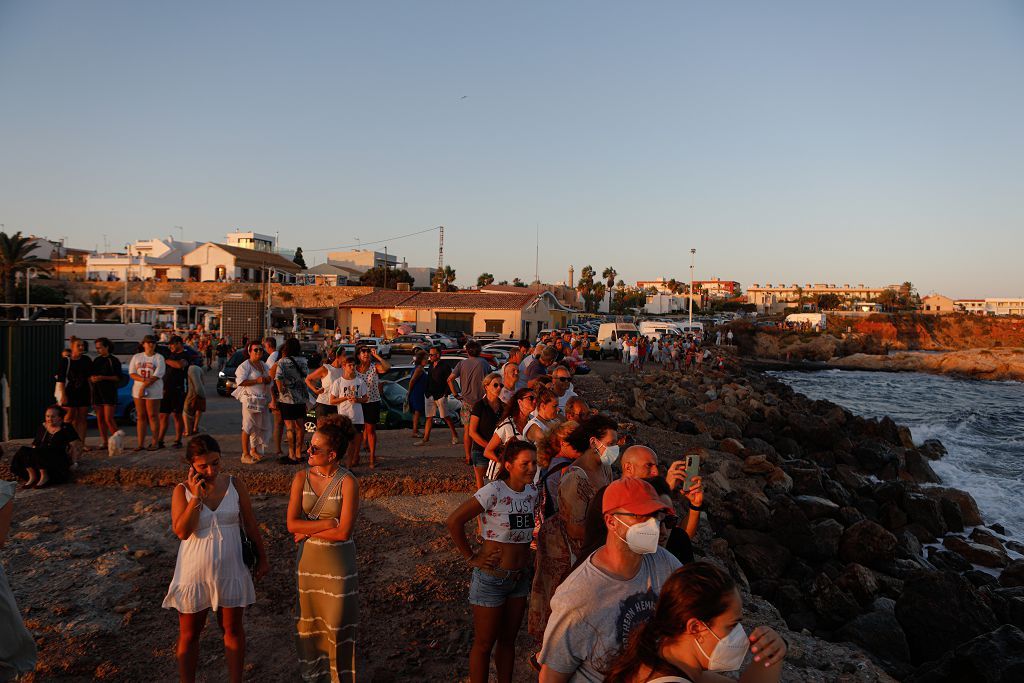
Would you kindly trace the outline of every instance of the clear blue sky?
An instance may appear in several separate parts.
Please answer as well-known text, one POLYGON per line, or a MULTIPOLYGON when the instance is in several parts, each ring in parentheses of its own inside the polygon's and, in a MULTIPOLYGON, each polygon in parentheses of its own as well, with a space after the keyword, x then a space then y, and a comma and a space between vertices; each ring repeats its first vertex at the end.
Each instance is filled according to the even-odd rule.
MULTIPOLYGON (((183 225, 186 239, 220 239, 229 228, 244 226, 281 236, 282 246, 315 250, 446 225, 446 257, 465 285, 487 270, 501 279, 533 275, 535 226, 541 226, 541 278, 563 280, 569 265, 615 266, 622 278, 688 277, 688 249, 698 248, 696 275, 757 282, 915 283, 923 294, 934 289, 953 296, 1024 295, 1024 4, 1007 1, 605 2, 149 2, 0 0, 0 220, 8 229, 69 238, 74 247, 119 246, 132 239, 166 235, 183 225)), ((389 250, 420 266, 436 263, 436 237, 428 235, 389 243, 389 250)))

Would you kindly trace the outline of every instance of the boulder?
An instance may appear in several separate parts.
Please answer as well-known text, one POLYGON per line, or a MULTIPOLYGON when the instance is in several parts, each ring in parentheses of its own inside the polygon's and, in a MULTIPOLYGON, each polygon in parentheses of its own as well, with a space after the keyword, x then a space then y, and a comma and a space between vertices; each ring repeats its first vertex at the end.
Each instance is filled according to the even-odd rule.
POLYGON ((904 585, 903 593, 897 601, 895 613, 907 637, 912 660, 916 664, 938 659, 961 644, 996 627, 996 617, 977 589, 961 576, 955 573, 920 570, 911 575, 904 585))
POLYGON ((940 501, 944 499, 953 501, 959 506, 965 526, 977 526, 982 524, 982 520, 979 509, 976 502, 971 494, 961 490, 949 487, 929 487, 922 490, 923 493, 940 501))
POLYGON ((951 681, 963 681, 973 683, 1012 683, 1024 680, 1024 631, 1011 625, 1003 625, 997 629, 981 635, 959 645, 939 658, 920 667, 906 679, 904 683, 945 683, 951 681))
POLYGON ((791 492, 793 488, 793 480, 785 471, 780 468, 776 467, 767 476, 764 490, 766 495, 778 493, 787 494, 791 492))
POLYGON ((768 474, 776 469, 775 465, 768 461, 766 455, 761 454, 757 455, 751 455, 745 458, 742 467, 744 473, 752 475, 763 475, 768 474))
POLYGON ((947 532, 945 521, 942 515, 939 502, 934 499, 919 493, 908 493, 903 502, 903 507, 910 522, 918 524, 925 528, 932 537, 940 537, 947 532))
POLYGON ((978 543, 972 542, 959 536, 948 536, 943 539, 943 546, 963 557, 971 563, 986 567, 997 568, 1006 567, 1009 563, 1009 558, 1006 552, 978 543))
MULTIPOLYGON (((867 439, 854 446, 852 453, 861 466, 869 472, 880 473, 884 471, 896 471, 900 469, 902 453, 890 442, 874 439, 867 439)), ((885 478, 895 478, 893 475, 885 478)))
POLYGON ((1018 559, 1009 563, 999 576, 998 582, 1001 586, 1008 587, 1024 587, 1024 560, 1018 559))
POLYGON ((860 607, 855 599, 847 592, 838 587, 826 574, 822 573, 815 578, 810 591, 811 603, 820 621, 827 626, 835 628, 855 618, 860 612, 860 607))
POLYGON ((767 541, 757 544, 747 544, 735 546, 732 549, 738 563, 746 575, 752 579, 778 579, 783 575, 790 560, 790 553, 785 547, 766 536, 767 541))
POLYGON ((840 507, 835 503, 825 498, 808 495, 797 495, 793 499, 804 513, 808 519, 812 520, 825 517, 830 517, 835 518, 839 516, 840 507))
POLYGON ((865 608, 871 604, 879 590, 879 585, 873 572, 862 565, 852 563, 847 565, 835 580, 837 586, 851 594, 865 608))
POLYGON ((741 526, 751 529, 766 529, 769 525, 771 513, 764 500, 748 491, 734 489, 732 493, 727 494, 724 505, 731 513, 733 520, 741 526))
POLYGON ((845 530, 840 543, 839 554, 841 561, 849 563, 857 563, 873 568, 884 568, 895 560, 897 540, 893 534, 875 522, 868 520, 863 520, 854 524, 845 530))
POLYGON ((744 445, 738 439, 729 438, 721 441, 718 445, 718 450, 734 455, 740 456, 744 453, 745 449, 744 445))
POLYGON ((973 542, 988 546, 1000 551, 1005 551, 1003 544, 997 536, 990 531, 980 527, 975 527, 968 536, 973 542))
POLYGON ((964 531, 964 523, 963 514, 959 504, 954 500, 947 498, 942 498, 940 501, 940 509, 948 531, 956 533, 964 531))
POLYGON ((986 595, 999 623, 1008 623, 1020 628, 1024 628, 1024 587, 1013 587, 1007 588, 995 586, 980 589, 982 593, 986 595))
POLYGON ((886 664, 887 670, 895 675, 904 675, 910 671, 910 654, 906 635, 892 611, 880 610, 858 616, 840 628, 836 634, 837 639, 849 641, 863 648, 886 664))
POLYGON ((837 464, 833 470, 832 477, 837 481, 845 486, 849 490, 856 492, 860 492, 871 487, 871 480, 859 473, 854 467, 844 464, 837 464))
POLYGON ((930 464, 930 461, 916 449, 911 448, 904 451, 905 467, 905 473, 916 482, 925 483, 940 483, 941 479, 935 472, 930 464))
POLYGON ((816 521, 811 524, 811 541, 810 552, 802 556, 812 559, 824 560, 833 558, 837 556, 844 531, 843 525, 831 518, 816 521))
POLYGON ((928 562, 938 570, 958 572, 965 572, 972 569, 973 565, 960 555, 954 552, 933 546, 929 546, 928 551, 928 562))
POLYGON ((923 442, 923 444, 917 448, 919 452, 930 460, 939 460, 947 454, 947 451, 943 444, 937 439, 928 439, 923 442))
POLYGON ((997 577, 983 570, 973 568, 963 572, 963 576, 977 588, 982 588, 986 586, 990 586, 994 587, 998 586, 998 581, 997 577))

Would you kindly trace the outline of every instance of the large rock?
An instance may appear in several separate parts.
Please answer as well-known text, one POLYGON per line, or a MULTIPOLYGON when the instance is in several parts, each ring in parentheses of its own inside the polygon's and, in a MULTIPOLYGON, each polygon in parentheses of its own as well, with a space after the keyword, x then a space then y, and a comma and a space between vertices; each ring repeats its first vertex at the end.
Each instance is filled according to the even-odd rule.
POLYGON ((882 478, 895 478, 895 474, 903 467, 903 455, 900 449, 889 442, 876 439, 867 439, 856 445, 853 450, 853 455, 863 468, 870 472, 888 475, 882 478))
POLYGON ((944 683, 962 681, 966 683, 1018 683, 1024 680, 1024 631, 1011 625, 1004 625, 993 631, 976 637, 943 654, 939 660, 920 666, 912 675, 905 679, 905 683, 944 683))
POLYGON ((879 590, 879 585, 873 572, 862 565, 851 563, 846 566, 836 579, 836 585, 850 593, 861 605, 866 607, 872 603, 879 590))
POLYGON ((987 545, 972 542, 959 536, 948 536, 943 539, 943 546, 960 555, 973 564, 994 568, 1006 567, 1009 562, 1009 557, 1005 551, 993 548, 987 545))
POLYGON ((738 545, 732 548, 738 563, 748 577, 752 579, 778 579, 783 575, 789 563, 791 555, 786 548, 769 537, 765 536, 763 543, 738 545))
POLYGON ((868 520, 863 520, 854 524, 845 530, 840 543, 839 553, 840 559, 844 562, 861 564, 871 568, 882 569, 891 564, 896 558, 897 539, 893 534, 875 522, 868 520))
POLYGON ((834 518, 838 517, 840 506, 828 499, 816 496, 804 495, 797 495, 793 499, 805 514, 807 518, 812 520, 826 517, 830 517, 834 518))
POLYGON ((951 572, 939 572, 922 570, 912 574, 904 584, 903 593, 897 601, 895 613, 907 637, 912 659, 915 664, 936 660, 963 643, 996 627, 996 617, 977 589, 963 577, 951 572))
POLYGON ((895 675, 904 675, 909 672, 910 652, 906 636, 894 614, 887 610, 879 610, 858 616, 838 630, 836 637, 841 640, 845 640, 860 646, 885 663, 888 670, 895 675))
POLYGON ((931 460, 939 460, 947 454, 947 451, 943 444, 937 439, 927 439, 918 449, 923 455, 931 460))
POLYGON ((916 449, 910 448, 905 451, 905 464, 906 472, 915 482, 930 483, 937 483, 941 482, 941 478, 937 475, 931 466, 929 459, 916 449))
POLYGON ((940 503, 934 499, 919 493, 908 493, 903 502, 904 509, 910 522, 918 524, 925 528, 933 538, 940 537, 947 532, 947 528, 941 510, 940 503))
POLYGON ((836 585, 826 574, 822 573, 815 578, 811 587, 811 602, 820 621, 827 626, 834 628, 839 626, 856 617, 861 610, 859 605, 853 596, 836 585))
POLYGON ((922 490, 923 493, 940 501, 944 499, 955 502, 959 506, 962 516, 964 525, 969 526, 976 526, 982 524, 982 520, 980 512, 976 502, 971 494, 961 490, 949 487, 929 487, 922 490))
POLYGON ((1020 587, 1024 586, 1024 560, 1017 559, 1011 562, 1002 572, 999 577, 999 584, 1005 587, 1020 587))

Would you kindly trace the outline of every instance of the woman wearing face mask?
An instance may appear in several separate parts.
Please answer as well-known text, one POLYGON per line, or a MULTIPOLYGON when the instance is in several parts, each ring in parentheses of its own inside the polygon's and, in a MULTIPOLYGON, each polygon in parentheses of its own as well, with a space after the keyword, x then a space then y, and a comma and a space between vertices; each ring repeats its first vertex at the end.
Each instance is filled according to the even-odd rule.
POLYGON ((498 683, 512 683, 515 654, 515 641, 521 625, 531 581, 530 571, 532 564, 530 549, 533 533, 533 519, 538 493, 533 481, 536 470, 536 454, 534 445, 514 438, 502 448, 499 478, 479 490, 448 517, 447 526, 457 550, 473 568, 469 598, 473 608, 474 640, 470 656, 469 670, 471 683, 487 683, 492 649, 498 683), (474 553, 466 537, 465 524, 476 517, 482 518, 482 547, 474 553))
POLYGON ((757 626, 748 637, 741 624, 742 601, 734 582, 724 571, 706 562, 696 562, 675 571, 662 587, 653 617, 633 630, 628 643, 606 673, 605 683, 731 683, 734 679, 713 672, 739 670, 749 649, 754 656, 752 662, 738 679, 742 683, 774 683, 780 680, 787 644, 771 627, 757 626))
POLYGON ((524 433, 527 439, 536 445, 558 422, 558 399, 553 392, 546 388, 541 388, 536 391, 536 411, 527 424, 524 433))
POLYGON ((245 652, 244 608, 255 602, 253 578, 243 561, 240 525, 256 546, 258 558, 254 574, 257 580, 269 571, 267 555, 246 488, 243 482, 221 472, 221 455, 218 443, 210 435, 198 435, 188 442, 186 453, 189 469, 184 483, 179 483, 173 491, 171 511, 173 532, 181 539, 176 562, 175 572, 162 606, 179 611, 179 634, 177 656, 181 681, 195 681, 199 655, 199 640, 210 610, 215 611, 222 630, 229 675, 231 683, 240 683, 243 679, 245 652))
POLYGON ((611 464, 617 456, 617 423, 606 416, 598 414, 585 421, 562 439, 569 448, 581 454, 563 472, 555 490, 548 489, 548 495, 557 494, 557 513, 543 521, 538 534, 537 555, 528 622, 529 633, 538 641, 542 639, 550 611, 550 600, 556 589, 570 572, 578 557, 583 543, 587 508, 596 491, 610 483, 613 478, 611 464))

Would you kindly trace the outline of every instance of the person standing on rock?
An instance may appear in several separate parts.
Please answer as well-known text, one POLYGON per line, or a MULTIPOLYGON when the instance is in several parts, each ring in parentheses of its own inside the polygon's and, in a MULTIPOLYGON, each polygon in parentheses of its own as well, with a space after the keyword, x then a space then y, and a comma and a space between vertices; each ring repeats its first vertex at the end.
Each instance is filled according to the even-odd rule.
POLYGON ((473 607, 474 641, 470 655, 469 672, 471 683, 487 683, 492 650, 498 683, 512 683, 515 657, 515 642, 522 623, 530 591, 532 559, 529 547, 533 539, 534 514, 540 494, 533 482, 537 470, 535 446, 519 439, 508 441, 501 453, 498 479, 484 486, 448 516, 447 527, 457 550, 473 569, 468 599, 473 607), (481 517, 482 546, 475 553, 471 547, 465 533, 466 522, 481 517))
POLYGON ((242 683, 245 654, 244 608, 256 602, 253 577, 244 563, 240 527, 256 549, 255 579, 260 579, 270 570, 266 551, 244 482, 221 472, 221 453, 217 441, 208 435, 199 435, 189 440, 185 458, 189 465, 185 483, 177 484, 172 495, 172 529, 181 541, 177 556, 175 571, 162 607, 179 611, 179 636, 176 650, 180 679, 184 683, 195 681, 199 655, 199 640, 210 610, 215 611, 222 630, 229 677, 232 683, 242 683))
POLYGON ((296 577, 298 592, 298 610, 296 640, 301 679, 317 683, 353 683, 356 679, 356 641, 359 618, 357 561, 353 535, 358 515, 359 487, 357 479, 341 462, 355 433, 351 421, 341 414, 321 419, 308 447, 308 467, 293 476, 287 513, 287 526, 298 546, 296 577))
POLYGON ((640 622, 633 628, 627 644, 609 667, 603 681, 607 683, 731 683, 734 679, 714 672, 739 670, 749 649, 755 657, 739 679, 744 683, 777 683, 781 678, 782 664, 787 651, 785 640, 769 626, 757 626, 748 636, 741 623, 743 614, 741 597, 733 579, 725 572, 708 562, 696 562, 674 572, 663 585, 651 618, 640 622))
MULTIPOLYGON (((658 545, 660 518, 672 512, 659 498, 649 483, 633 478, 624 478, 607 485, 602 500, 603 521, 607 530, 607 541, 577 567, 559 586, 551 600, 551 614, 548 620, 538 661, 541 666, 540 683, 582 682, 600 683, 613 659, 628 640, 633 629, 651 618, 658 595, 671 574, 681 566, 678 560, 658 545)), ((560 488, 567 484, 564 478, 560 488)))

